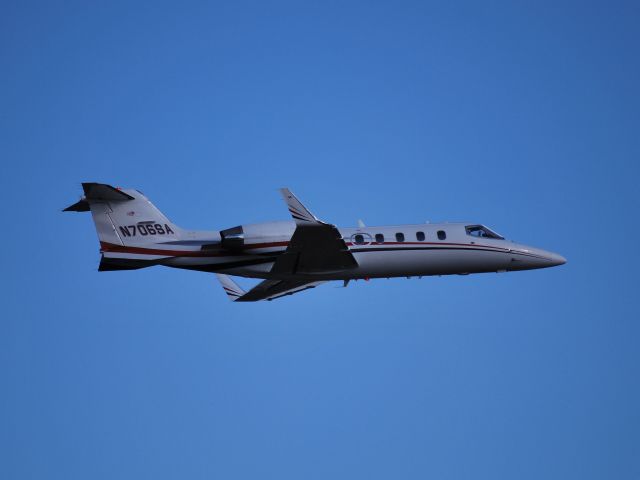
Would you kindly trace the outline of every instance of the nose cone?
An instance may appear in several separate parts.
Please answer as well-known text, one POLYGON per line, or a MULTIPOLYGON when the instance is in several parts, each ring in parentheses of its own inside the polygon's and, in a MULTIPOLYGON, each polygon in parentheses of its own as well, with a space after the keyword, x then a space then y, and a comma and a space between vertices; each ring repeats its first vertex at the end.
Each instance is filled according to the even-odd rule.
POLYGON ((517 245, 517 247, 511 250, 511 262, 510 269, 515 270, 525 270, 552 267, 562 265, 566 263, 566 259, 562 256, 558 254, 540 249, 523 245, 517 245))
POLYGON ((562 256, 558 254, 550 252, 549 259, 550 266, 557 266, 562 265, 566 263, 566 259, 562 256))

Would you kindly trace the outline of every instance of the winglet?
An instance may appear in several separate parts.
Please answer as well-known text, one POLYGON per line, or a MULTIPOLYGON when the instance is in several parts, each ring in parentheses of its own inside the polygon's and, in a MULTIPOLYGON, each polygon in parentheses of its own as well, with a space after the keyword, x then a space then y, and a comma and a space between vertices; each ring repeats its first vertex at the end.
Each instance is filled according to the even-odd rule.
POLYGON ((234 282, 231 277, 225 274, 215 273, 222 286, 224 290, 232 301, 235 301, 239 298, 245 294, 245 291, 234 282))
POLYGON ((308 210, 288 188, 281 188, 280 192, 292 216, 297 223, 323 223, 308 210))

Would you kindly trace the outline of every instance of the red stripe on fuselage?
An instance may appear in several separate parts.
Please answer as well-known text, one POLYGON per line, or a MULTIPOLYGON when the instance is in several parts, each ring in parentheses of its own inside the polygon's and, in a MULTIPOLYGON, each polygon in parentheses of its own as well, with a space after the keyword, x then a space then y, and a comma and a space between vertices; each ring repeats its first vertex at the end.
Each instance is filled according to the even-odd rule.
MULTIPOLYGON (((252 250, 277 247, 287 247, 289 242, 283 241, 281 242, 271 242, 251 244, 245 245, 243 252, 190 250, 175 250, 128 246, 124 246, 106 242, 100 242, 102 252, 126 253, 146 255, 177 257, 201 257, 205 258, 210 257, 239 256, 244 255, 246 250, 252 250)), ((401 246, 404 245, 408 246, 417 245, 454 246, 486 248, 507 252, 509 249, 487 245, 457 243, 439 242, 392 242, 361 244, 355 244, 351 242, 344 242, 348 247, 371 247, 393 245, 401 246)))

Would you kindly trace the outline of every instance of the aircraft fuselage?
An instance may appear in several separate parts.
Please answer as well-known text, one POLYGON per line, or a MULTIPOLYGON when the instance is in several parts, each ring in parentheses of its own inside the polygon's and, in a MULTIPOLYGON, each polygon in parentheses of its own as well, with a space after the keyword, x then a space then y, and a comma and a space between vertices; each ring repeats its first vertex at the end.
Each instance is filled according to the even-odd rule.
POLYGON ((294 221, 283 221, 246 225, 234 228, 243 233, 237 233, 233 240, 240 240, 232 253, 224 247, 226 239, 217 232, 192 232, 193 239, 190 246, 203 256, 180 256, 180 252, 175 252, 176 256, 163 263, 167 266, 212 272, 223 272, 232 275, 261 278, 336 280, 374 278, 503 272, 542 268, 560 265, 566 262, 563 256, 537 248, 502 239, 475 237, 468 234, 465 228, 473 223, 443 223, 351 228, 337 227, 348 249, 354 255, 358 265, 351 269, 299 274, 275 274, 271 271, 274 259, 285 251, 296 227, 294 221))

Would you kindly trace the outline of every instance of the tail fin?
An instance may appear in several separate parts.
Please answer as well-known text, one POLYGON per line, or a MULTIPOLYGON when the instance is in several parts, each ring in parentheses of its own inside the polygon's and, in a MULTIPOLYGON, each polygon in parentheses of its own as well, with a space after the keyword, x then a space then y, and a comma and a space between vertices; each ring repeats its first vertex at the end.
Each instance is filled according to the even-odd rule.
POLYGON ((141 268, 159 263, 148 256, 136 256, 134 248, 127 252, 121 247, 141 247, 156 243, 177 240, 182 237, 182 230, 174 224, 151 203, 141 192, 131 189, 122 190, 105 184, 93 183, 83 183, 84 196, 80 201, 62 210, 80 212, 91 211, 103 254, 99 270, 120 270, 141 268))

